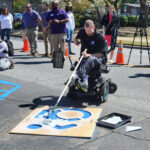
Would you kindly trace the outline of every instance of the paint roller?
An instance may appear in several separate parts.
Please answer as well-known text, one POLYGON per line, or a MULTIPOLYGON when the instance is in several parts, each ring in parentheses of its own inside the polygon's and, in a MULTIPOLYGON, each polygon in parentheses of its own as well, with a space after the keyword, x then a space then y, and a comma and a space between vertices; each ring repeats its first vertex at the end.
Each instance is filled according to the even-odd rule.
MULTIPOLYGON (((50 114, 54 112, 58 105, 58 104, 60 101, 63 95, 67 88, 73 77, 76 72, 77 69, 81 62, 83 58, 83 56, 82 55, 80 59, 79 60, 79 61, 76 66, 71 76, 66 85, 58 99, 56 103, 52 109, 49 109, 48 115, 47 118, 49 119, 50 114)), ((86 48, 85 53, 87 50, 86 48)))

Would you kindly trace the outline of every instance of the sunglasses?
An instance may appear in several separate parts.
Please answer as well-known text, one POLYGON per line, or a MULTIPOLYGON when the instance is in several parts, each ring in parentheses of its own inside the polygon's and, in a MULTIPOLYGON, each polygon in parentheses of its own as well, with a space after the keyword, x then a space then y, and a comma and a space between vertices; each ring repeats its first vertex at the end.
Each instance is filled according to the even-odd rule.
POLYGON ((29 7, 24 7, 27 8, 31 8, 29 7))

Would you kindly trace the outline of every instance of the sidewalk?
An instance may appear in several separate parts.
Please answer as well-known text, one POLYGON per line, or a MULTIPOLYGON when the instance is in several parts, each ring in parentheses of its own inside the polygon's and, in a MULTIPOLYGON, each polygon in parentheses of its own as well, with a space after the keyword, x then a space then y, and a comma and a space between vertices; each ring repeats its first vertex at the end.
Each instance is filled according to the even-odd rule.
MULTIPOLYGON (((131 45, 133 42, 134 35, 136 28, 137 27, 121 27, 118 31, 117 43, 119 43, 120 40, 122 40, 123 44, 127 45, 131 45), (127 36, 128 35, 130 36, 127 36)), ((22 37, 22 30, 13 30, 11 34, 12 36, 21 37, 22 37)), ((140 46, 141 44, 141 37, 137 36, 135 38, 134 45, 136 46, 140 46)), ((142 38, 142 43, 143 47, 147 46, 146 39, 144 35, 142 38)), ((41 32, 39 32, 38 37, 39 39, 43 39, 43 33, 41 32)), ((148 35, 149 33, 150 35, 149 31, 150 33, 150 28, 147 28, 148 35)), ((77 33, 78 29, 77 30, 76 28, 74 36, 77 33)), ((150 43, 150 39, 148 36, 148 43, 150 43)), ((100 28, 100 30, 98 29, 100 32, 101 30, 100 28)))

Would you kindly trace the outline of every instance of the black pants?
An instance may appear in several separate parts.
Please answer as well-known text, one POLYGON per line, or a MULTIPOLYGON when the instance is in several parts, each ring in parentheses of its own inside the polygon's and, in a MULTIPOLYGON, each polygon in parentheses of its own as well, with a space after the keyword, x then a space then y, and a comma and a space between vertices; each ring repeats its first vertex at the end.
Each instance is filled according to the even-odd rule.
POLYGON ((113 29, 112 30, 106 31, 106 35, 111 35, 111 46, 110 50, 114 50, 116 46, 117 37, 118 29, 117 27, 113 27, 113 29))
POLYGON ((82 79, 86 77, 91 72, 93 68, 97 66, 102 64, 103 61, 102 58, 98 58, 94 56, 89 56, 88 58, 84 58, 81 62, 81 63, 77 71, 77 75, 82 79))

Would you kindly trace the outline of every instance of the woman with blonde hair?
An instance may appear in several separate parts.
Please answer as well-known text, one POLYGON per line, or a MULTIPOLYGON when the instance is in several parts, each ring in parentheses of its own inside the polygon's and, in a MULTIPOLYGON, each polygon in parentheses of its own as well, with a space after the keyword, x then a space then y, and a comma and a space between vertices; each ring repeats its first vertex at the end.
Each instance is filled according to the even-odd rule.
POLYGON ((105 15, 104 16, 101 23, 102 24, 105 35, 106 38, 106 35, 111 35, 111 38, 110 45, 109 44, 108 42, 108 45, 112 47, 110 49, 109 51, 111 51, 110 56, 110 62, 113 63, 113 58, 114 52, 116 45, 117 35, 118 29, 120 25, 120 22, 117 14, 113 5, 109 6, 107 10, 107 14, 105 15))
POLYGON ((10 40, 10 34, 12 29, 13 17, 11 13, 10 14, 8 8, 4 8, 2 14, 0 15, 1 27, 1 40, 4 40, 5 33, 7 32, 7 40, 10 40))

